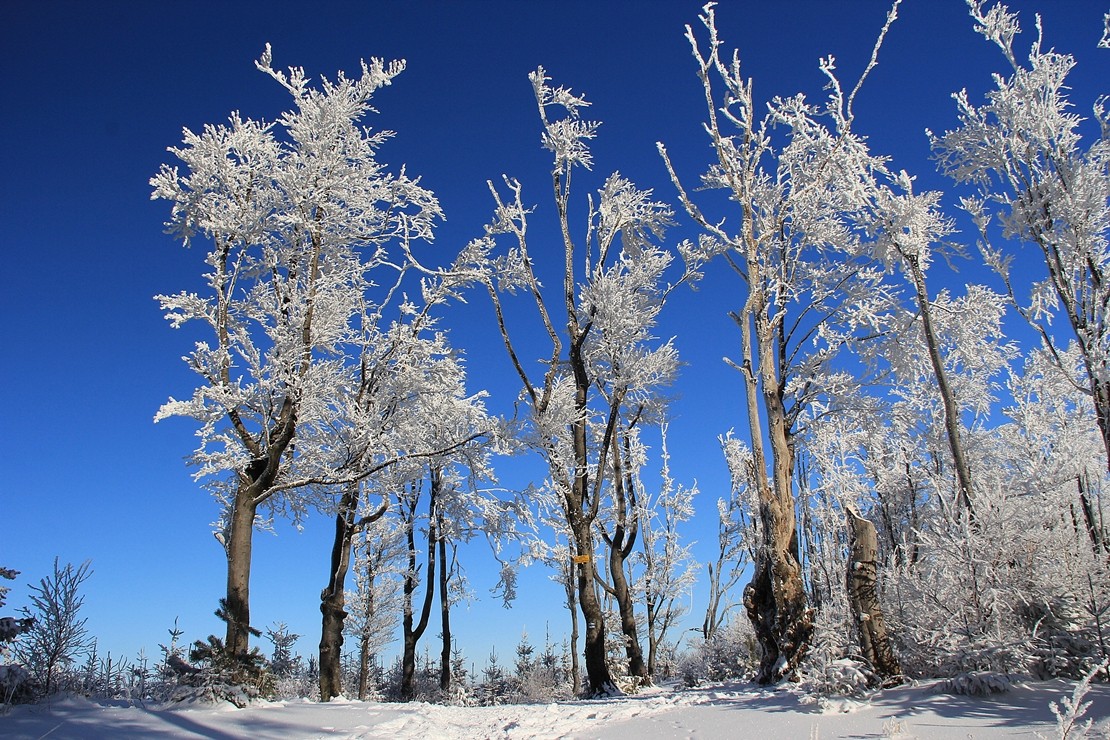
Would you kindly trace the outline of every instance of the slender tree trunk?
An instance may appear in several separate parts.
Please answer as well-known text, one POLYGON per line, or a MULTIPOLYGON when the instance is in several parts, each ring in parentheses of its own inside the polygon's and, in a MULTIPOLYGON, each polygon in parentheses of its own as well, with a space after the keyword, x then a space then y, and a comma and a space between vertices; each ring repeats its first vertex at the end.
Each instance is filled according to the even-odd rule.
POLYGON ((720 612, 720 602, 723 595, 720 583, 720 574, 725 565, 723 551, 715 565, 711 563, 706 564, 709 580, 709 598, 701 631, 703 640, 707 642, 712 638, 718 629, 721 617, 720 612))
MULTIPOLYGON (((617 602, 628 662, 628 675, 638 678, 642 683, 650 684, 650 675, 643 659, 642 649, 639 640, 631 591, 625 571, 625 562, 634 547, 638 531, 638 519, 635 512, 635 491, 630 473, 624 469, 620 446, 615 445, 612 451, 613 467, 613 487, 616 524, 612 538, 603 529, 602 536, 609 548, 609 567, 611 586, 602 585, 617 602)), ((628 442, 625 437, 624 446, 627 455, 628 442)))
POLYGON ((451 687, 451 644, 450 603, 448 589, 448 575, 446 552, 446 539, 442 536, 443 528, 441 521, 438 529, 440 533, 438 544, 439 562, 439 580, 441 623, 441 634, 442 642, 441 649, 440 688, 447 693, 451 687))
MULTIPOLYGON (((360 637, 359 662, 358 695, 361 702, 367 700, 369 693, 369 673, 371 653, 370 646, 370 634, 365 629, 363 633, 360 637)), ((373 601, 373 593, 372 590, 368 592, 367 600, 373 601)), ((368 613, 372 613, 373 606, 371 605, 368 613)))
POLYGON ((849 608, 853 616, 862 654, 880 677, 887 679, 901 675, 901 669, 890 641, 877 591, 877 562, 878 540, 874 524, 847 507, 849 539, 849 557, 847 565, 847 587, 849 608))
POLYGON ((578 655, 579 622, 575 580, 574 576, 576 567, 573 562, 566 566, 564 583, 567 599, 566 605, 568 609, 571 621, 570 640, 571 671, 572 691, 575 696, 581 694, 581 672, 578 655))
POLYGON ((655 588, 651 575, 654 571, 655 563, 652 555, 646 555, 653 551, 653 545, 645 540, 644 552, 646 556, 645 561, 646 566, 645 583, 645 618, 647 633, 648 652, 647 661, 647 674, 653 681, 656 677, 656 663, 658 648, 662 635, 658 630, 657 622, 659 613, 666 602, 666 598, 654 593, 655 588))
POLYGON ((359 662, 358 695, 360 700, 366 700, 369 692, 370 669, 372 653, 372 633, 373 621, 378 607, 375 598, 375 583, 377 576, 377 567, 381 560, 381 554, 375 557, 370 551, 368 546, 366 556, 366 567, 363 602, 361 606, 362 629, 359 638, 359 662))
POLYGON ((1105 532, 1101 521, 1100 512, 1096 512, 1093 499, 1086 481, 1086 473, 1076 477, 1082 511, 1086 528, 1096 557, 1107 551, 1107 546, 1105 540, 1105 532))
POLYGON ((945 428, 957 478, 960 505, 966 509, 973 521, 975 515, 972 499, 973 492, 970 466, 962 446, 959 425, 959 411, 954 394, 949 383, 940 350, 932 317, 931 306, 924 275, 917 257, 913 255, 903 255, 909 267, 922 319, 923 331, 931 363, 933 367, 944 410, 945 428))
POLYGON ((386 508, 385 504, 373 514, 357 519, 360 502, 360 488, 358 482, 348 486, 341 497, 337 511, 328 585, 322 590, 320 608, 322 615, 321 639, 319 645, 319 685, 321 702, 326 702, 342 694, 342 668, 341 663, 344 623, 348 613, 345 609, 345 579, 349 569, 352 544, 357 533, 384 515, 386 508))
POLYGON ((427 557, 426 561, 427 573, 423 603, 419 621, 414 623, 412 603, 417 584, 415 534, 415 501, 413 505, 407 527, 406 535, 408 544, 409 568, 405 578, 403 590, 404 595, 402 677, 400 692, 401 700, 406 702, 414 699, 415 683, 416 649, 429 621, 436 582, 436 567, 435 548, 438 535, 435 524, 440 482, 439 472, 433 469, 430 484, 427 557))

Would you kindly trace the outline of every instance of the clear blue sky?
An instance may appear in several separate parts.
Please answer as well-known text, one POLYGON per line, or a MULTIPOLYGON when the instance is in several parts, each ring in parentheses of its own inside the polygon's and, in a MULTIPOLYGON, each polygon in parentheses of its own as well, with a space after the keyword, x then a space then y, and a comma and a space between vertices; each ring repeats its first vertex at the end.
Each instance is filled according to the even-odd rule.
MULTIPOLYGON (((663 140, 691 182, 711 155, 701 131, 701 94, 682 26, 696 23, 700 2, 432 2, 266 3, 7 0, 0 11, 0 65, 4 90, 0 124, 1 385, 6 395, 0 420, 0 564, 20 570, 5 614, 26 603, 27 585, 48 573, 55 554, 65 561, 93 560, 84 609, 102 650, 131 657, 143 646, 152 657, 176 616, 190 641, 221 628, 211 613, 224 588, 224 558, 209 528, 217 506, 191 479, 182 459, 195 447, 194 424, 180 418, 153 425, 152 415, 168 396, 187 397, 195 381, 179 359, 192 341, 163 320, 152 296, 198 285, 202 250, 186 250, 161 232, 169 204, 150 201, 148 182, 183 129, 223 122, 232 110, 271 120, 287 105, 287 94, 252 65, 267 41, 273 45, 275 67, 301 65, 314 77, 355 70, 361 57, 405 58, 409 69, 374 99, 381 114, 369 123, 399 134, 381 150, 383 161, 418 175, 438 195, 447 215, 434 247, 446 260, 481 230, 491 211, 485 180, 507 173, 524 181, 526 199, 549 210, 549 159, 539 146, 539 127, 527 74, 542 63, 556 82, 583 92, 594 104, 587 116, 604 122, 595 147, 596 183, 579 180, 581 198, 613 169, 674 200, 654 143, 663 140)), ((945 184, 932 173, 924 128, 942 131, 955 123, 950 93, 966 86, 977 100, 1005 61, 974 33, 961 0, 906 0, 875 71, 857 101, 858 129, 929 187, 945 184)), ((686 364, 670 432, 674 473, 702 487, 698 518, 687 529, 704 557, 712 555, 716 498, 726 493, 727 475, 715 437, 743 423, 739 383, 720 360, 735 347, 736 331, 724 312, 740 303, 736 285, 716 274, 699 293, 684 293, 669 307, 660 335, 675 335, 686 364)), ((883 0, 726 2, 717 9, 722 37, 738 49, 760 99, 802 91, 820 96, 819 56, 833 54, 848 85, 860 74, 888 8, 883 0)), ((331 522, 316 516, 301 534, 285 526, 256 538, 251 616, 259 627, 283 620, 304 636, 296 649, 307 656, 319 640, 318 592, 325 585, 331 522)), ((455 633, 471 658, 481 661, 494 643, 505 654, 525 626, 540 641, 546 619, 560 636, 567 618, 541 569, 525 576, 517 608, 508 612, 485 593, 494 582, 489 557, 479 549, 467 554, 471 583, 481 599, 455 616, 455 633)), ((1110 51, 1097 52, 1104 2, 1013 2, 1030 30, 1034 7, 1043 13, 1048 44, 1079 56, 1075 100, 1084 114, 1110 78, 1110 51)), ((478 297, 449 316, 454 344, 468 353, 472 387, 490 389, 494 408, 505 408, 517 391, 489 325, 489 304, 478 297)), ((698 622, 704 601, 698 588, 691 619, 698 622)), ((672 237, 691 234, 685 221, 672 237)), ((528 474, 514 463, 514 480, 528 474)))

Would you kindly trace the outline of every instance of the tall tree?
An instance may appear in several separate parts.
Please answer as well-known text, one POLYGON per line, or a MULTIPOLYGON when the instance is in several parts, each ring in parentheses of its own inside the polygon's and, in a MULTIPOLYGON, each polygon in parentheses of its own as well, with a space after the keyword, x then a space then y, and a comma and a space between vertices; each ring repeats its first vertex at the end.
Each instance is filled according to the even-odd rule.
POLYGON ((926 277, 934 245, 952 232, 951 223, 940 215, 938 206, 939 192, 914 196, 911 178, 903 171, 895 180, 904 192, 898 195, 886 190, 878 200, 877 224, 880 230, 880 249, 886 247, 913 287, 916 311, 920 321, 920 333, 924 341, 942 405, 945 432, 956 478, 958 503, 973 519, 974 513, 971 467, 962 437, 959 408, 941 349, 932 300, 929 293, 926 277))
MULTIPOLYGON (((391 286, 410 239, 429 238, 440 210, 434 196, 403 173, 391 176, 377 158, 377 150, 391 134, 362 127, 373 94, 404 70, 403 62, 363 62, 360 76, 351 80, 342 73, 314 88, 302 69, 273 70, 269 46, 256 66, 283 87, 293 99, 293 107, 271 124, 232 115, 228 124, 206 126, 199 134, 185 129, 183 146, 169 149, 184 164, 184 171, 165 164, 151 181, 153 196, 173 204, 167 231, 188 245, 201 239, 209 244, 204 293, 186 291, 156 297, 175 329, 195 320, 212 332, 184 360, 202 381, 188 401, 169 400, 154 417, 187 416, 200 422, 200 443, 193 457, 198 479, 208 479, 223 508, 218 538, 224 546, 227 560, 225 649, 232 655, 246 655, 250 631, 250 573, 253 531, 262 505, 304 508, 297 495, 308 479, 322 480, 319 470, 303 470, 314 462, 300 428, 328 410, 326 400, 341 380, 343 364, 358 357, 359 334, 352 320, 363 303, 388 301, 393 293, 372 286, 391 286), (386 247, 404 243, 401 259, 386 247)), ((332 483, 352 482, 352 476, 340 475, 332 483)))
POLYGON ((742 76, 739 54, 723 59, 713 6, 708 4, 700 20, 709 34, 705 51, 691 27, 686 30, 706 99, 708 137, 716 158, 701 181, 706 188, 726 189, 731 206, 739 211, 736 221, 708 217, 689 196, 661 143, 659 147, 687 213, 700 225, 707 248, 720 253, 746 289, 744 304, 732 316, 741 331, 740 360, 732 363, 742 376, 762 540, 756 552, 754 574, 743 598, 762 651, 758 680, 764 684, 793 674, 806 652, 813 628, 799 556, 794 491, 796 425, 804 409, 832 385, 830 363, 856 335, 870 333, 888 301, 880 270, 871 264, 871 253, 864 236, 883 163, 852 130, 854 97, 874 64, 885 33, 896 17, 895 8, 888 15, 869 63, 856 86, 846 95, 836 77, 831 56, 820 63, 831 93, 825 105, 810 104, 802 95, 771 100, 766 116, 758 116, 751 80, 742 76))
POLYGON ((1043 31, 1037 19, 1037 37, 1024 64, 1016 56, 1012 44, 1021 31, 1017 15, 999 4, 984 11, 984 0, 967 0, 978 33, 1001 49, 1013 75, 995 75, 995 87, 981 106, 973 104, 966 90, 955 95, 960 126, 931 140, 941 169, 959 182, 972 185, 977 193, 961 202, 979 224, 982 254, 1003 280, 1013 305, 1039 334, 1045 349, 1067 373, 1063 352, 1068 342, 1049 326, 1053 317, 1063 317, 1085 363, 1085 385, 1093 401, 1104 448, 1110 453, 1110 326, 1106 308, 1110 301, 1110 118, 1103 97, 1094 104, 1093 113, 1100 134, 1087 145, 1081 131, 1082 117, 1072 111, 1066 79, 1076 63, 1072 56, 1043 48, 1043 31), (1034 246, 1044 260, 1045 272, 1033 283, 1030 300, 1019 298, 1018 274, 1012 269, 1016 255, 1006 247, 996 247, 991 221, 997 217, 1003 239, 1034 246))
POLYGON ((324 702, 341 694, 341 650, 346 612, 345 580, 349 569, 352 545, 358 533, 386 513, 390 491, 384 491, 381 504, 371 506, 362 492, 376 476, 388 476, 389 468, 423 460, 470 459, 477 475, 488 474, 480 448, 493 427, 482 406, 482 394, 466 396, 464 371, 459 357, 452 352, 443 333, 422 336, 421 321, 409 324, 395 323, 378 341, 368 342, 357 367, 352 368, 352 381, 335 391, 341 398, 348 389, 351 397, 345 405, 340 398, 333 401, 332 407, 345 409, 327 430, 335 470, 356 479, 342 487, 334 506, 335 528, 328 583, 321 595, 322 627, 320 646, 320 697, 324 702))
POLYGON ((504 179, 512 198, 507 199, 490 183, 496 205, 495 216, 485 236, 469 243, 457 263, 459 274, 484 285, 492 301, 497 324, 513 368, 522 383, 522 397, 529 413, 528 443, 543 456, 548 466, 549 482, 569 529, 579 605, 586 624, 584 654, 591 696, 615 692, 606 661, 604 614, 596 592, 595 531, 606 488, 618 485, 613 466, 621 430, 629 428, 645 398, 668 381, 677 361, 671 343, 656 344, 650 331, 670 289, 687 278, 700 262, 698 249, 686 244, 677 250, 693 263, 669 286, 663 278, 675 255, 656 243, 671 220, 671 210, 617 174, 610 176, 590 203, 585 237, 575 234, 569 219, 573 172, 593 167, 589 144, 600 124, 583 120, 579 113, 589 102, 564 87, 552 87, 542 67, 530 75, 543 131, 542 144, 553 153, 552 186, 563 259, 559 292, 543 290, 528 237, 530 208, 525 207, 519 181, 504 179), (506 295, 523 291, 532 301, 548 348, 539 382, 522 360, 519 336, 505 314, 506 295), (511 243, 502 253, 497 247, 501 236, 511 243))

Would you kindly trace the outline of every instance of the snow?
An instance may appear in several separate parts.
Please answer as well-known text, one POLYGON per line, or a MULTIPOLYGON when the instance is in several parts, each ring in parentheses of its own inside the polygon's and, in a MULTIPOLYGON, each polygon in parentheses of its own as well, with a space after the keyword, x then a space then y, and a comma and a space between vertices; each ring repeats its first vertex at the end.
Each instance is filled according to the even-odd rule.
MULTIPOLYGON (((168 737, 217 739, 402 738, 441 740, 456 738, 603 738, 609 739, 746 737, 773 740, 781 738, 897 738, 962 739, 1057 737, 1050 703, 1071 695, 1074 684, 1064 681, 1018 684, 1008 693, 988 698, 949 695, 937 692, 931 682, 885 690, 867 700, 805 700, 790 689, 763 689, 747 684, 721 684, 693 689, 664 687, 617 699, 487 707, 460 707, 416 703, 404 705, 343 700, 325 704, 306 702, 264 702, 239 710, 228 705, 155 707, 106 706, 78 698, 58 699, 47 705, 13 707, 0 714, 0 737, 15 739, 48 737, 52 740, 109 737, 123 739, 168 737)), ((1083 719, 1094 719, 1097 738, 1110 731, 1110 686, 1098 683, 1085 697, 1093 703, 1083 719)))

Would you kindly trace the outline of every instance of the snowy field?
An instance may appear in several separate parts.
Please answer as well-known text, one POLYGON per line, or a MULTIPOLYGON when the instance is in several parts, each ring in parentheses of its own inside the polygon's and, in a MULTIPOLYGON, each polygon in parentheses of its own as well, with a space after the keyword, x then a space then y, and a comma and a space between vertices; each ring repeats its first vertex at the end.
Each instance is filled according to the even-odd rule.
MULTIPOLYGON (((1049 703, 1071 695, 1074 684, 1062 680, 1016 686, 1008 693, 988 699, 933 693, 930 683, 884 691, 868 701, 833 700, 823 704, 805 703, 789 689, 768 690, 741 683, 691 689, 662 688, 615 700, 490 707, 454 707, 418 703, 409 705, 343 701, 326 704, 281 702, 236 709, 230 706, 152 707, 102 706, 78 699, 57 700, 49 706, 16 706, 0 717, 0 738, 207 738, 211 739, 264 738, 287 740, 302 738, 600 738, 611 739, 684 738, 754 738, 758 740, 797 738, 913 738, 960 739, 1061 737, 1049 703)), ((1110 685, 1094 685, 1084 700, 1092 703, 1081 721, 1094 719, 1094 731, 1086 737, 1110 738, 1110 685)), ((1077 731, 1068 737, 1085 737, 1077 731)))

